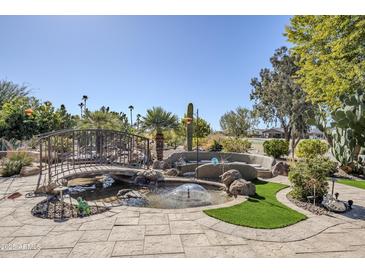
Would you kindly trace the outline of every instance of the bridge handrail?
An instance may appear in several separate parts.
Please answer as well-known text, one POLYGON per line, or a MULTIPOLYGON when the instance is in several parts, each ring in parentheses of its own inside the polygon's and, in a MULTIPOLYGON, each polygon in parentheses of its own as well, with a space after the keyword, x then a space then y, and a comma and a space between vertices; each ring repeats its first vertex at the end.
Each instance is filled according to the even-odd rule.
POLYGON ((121 131, 108 129, 99 129, 95 128, 87 129, 82 129, 76 128, 78 129, 64 129, 50 132, 37 135, 37 136, 39 140, 44 139, 48 137, 56 136, 60 134, 73 132, 78 131, 99 131, 115 133, 120 134, 125 134, 139 138, 146 140, 150 140, 149 138, 141 135, 139 135, 125 131, 121 131))
POLYGON ((74 129, 66 129, 45 133, 38 136, 40 164, 40 172, 38 180, 37 189, 42 185, 44 186, 62 180, 64 174, 78 169, 102 165, 119 165, 123 166, 140 165, 141 168, 149 168, 151 159, 150 148, 150 139, 146 137, 135 134, 125 131, 120 131, 108 129, 83 129, 78 128, 74 129), (71 138, 64 143, 65 138, 71 138))

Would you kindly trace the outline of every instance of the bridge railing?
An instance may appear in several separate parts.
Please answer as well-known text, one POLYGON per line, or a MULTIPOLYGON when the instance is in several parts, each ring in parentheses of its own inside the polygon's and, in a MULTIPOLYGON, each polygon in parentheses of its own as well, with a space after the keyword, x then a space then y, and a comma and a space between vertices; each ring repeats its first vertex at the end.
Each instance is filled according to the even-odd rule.
POLYGON ((37 188, 53 183, 61 185, 65 176, 74 173, 78 170, 80 171, 95 168, 99 166, 130 166, 144 168, 148 168, 151 160, 150 151, 150 142, 148 138, 124 132, 100 129, 93 129, 77 130, 72 129, 68 130, 62 130, 44 134, 39 136, 40 166, 40 173, 37 188))

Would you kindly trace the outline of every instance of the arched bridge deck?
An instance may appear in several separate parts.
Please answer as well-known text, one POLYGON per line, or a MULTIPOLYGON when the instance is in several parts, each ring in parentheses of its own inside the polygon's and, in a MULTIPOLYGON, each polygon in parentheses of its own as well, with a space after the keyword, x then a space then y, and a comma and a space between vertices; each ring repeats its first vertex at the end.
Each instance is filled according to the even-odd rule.
POLYGON ((91 173, 109 173, 113 170, 116 172, 126 170, 126 167, 135 168, 148 168, 151 160, 150 151, 150 139, 129 133, 110 130, 96 129, 76 130, 70 129, 44 134, 39 137, 40 163, 41 171, 39 177, 37 188, 54 183, 62 186, 64 178, 79 174, 91 173))

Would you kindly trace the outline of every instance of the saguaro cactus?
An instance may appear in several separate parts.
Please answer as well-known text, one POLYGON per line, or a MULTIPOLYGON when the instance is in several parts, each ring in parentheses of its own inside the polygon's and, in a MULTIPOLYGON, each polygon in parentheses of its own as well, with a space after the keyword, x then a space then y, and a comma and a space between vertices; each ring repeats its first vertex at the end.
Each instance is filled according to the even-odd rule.
POLYGON ((193 104, 191 103, 189 103, 187 110, 187 121, 188 119, 187 128, 187 145, 188 151, 192 151, 193 143, 193 113, 194 109, 193 108, 193 104))

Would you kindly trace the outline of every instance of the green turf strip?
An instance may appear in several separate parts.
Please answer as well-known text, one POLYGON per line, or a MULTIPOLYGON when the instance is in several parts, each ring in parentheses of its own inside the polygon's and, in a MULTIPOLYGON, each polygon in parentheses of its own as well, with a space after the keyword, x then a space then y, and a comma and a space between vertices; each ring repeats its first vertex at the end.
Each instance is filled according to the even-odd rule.
POLYGON ((272 229, 285 227, 306 219, 306 216, 298 212, 293 210, 279 202, 276 198, 276 193, 281 190, 287 187, 286 185, 275 183, 260 181, 258 180, 254 182, 256 186, 256 195, 250 198, 246 201, 240 204, 231 207, 208 210, 204 211, 207 215, 231 224, 255 228, 272 229))
POLYGON ((362 189, 365 189, 365 181, 361 180, 354 180, 342 179, 337 181, 338 183, 351 186, 362 189))

